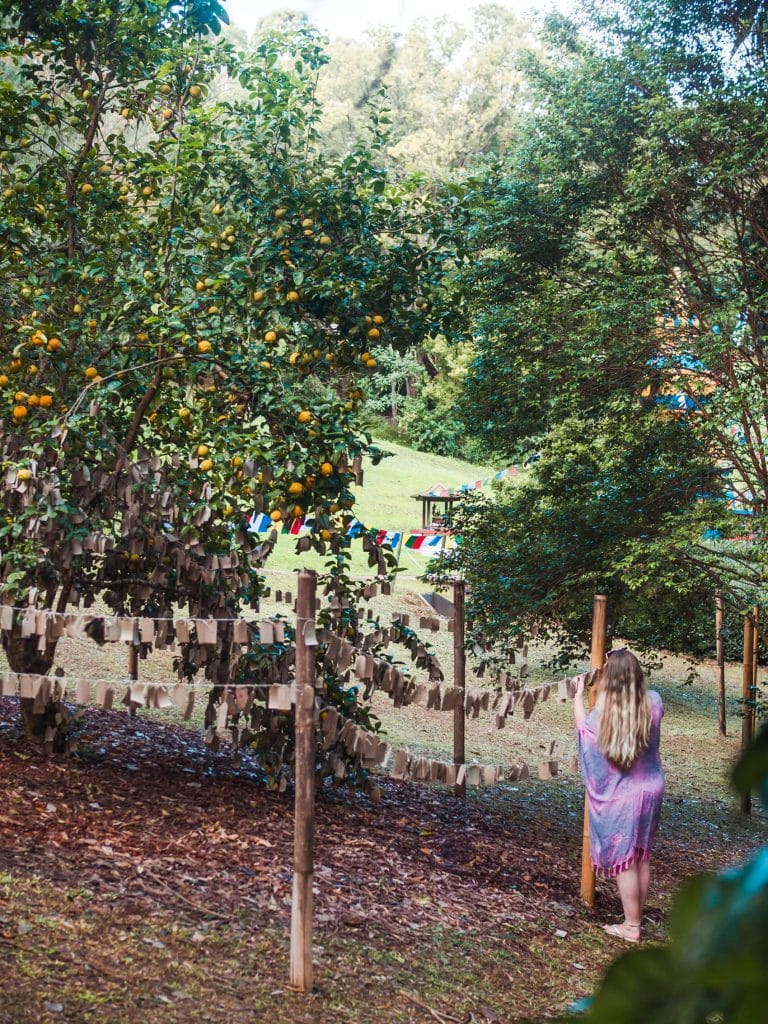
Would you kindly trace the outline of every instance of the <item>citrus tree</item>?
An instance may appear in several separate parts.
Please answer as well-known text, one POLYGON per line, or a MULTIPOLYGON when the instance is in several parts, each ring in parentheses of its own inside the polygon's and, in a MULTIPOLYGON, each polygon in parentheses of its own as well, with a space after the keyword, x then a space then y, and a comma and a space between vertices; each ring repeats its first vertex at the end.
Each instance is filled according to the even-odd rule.
MULTIPOLYGON (((230 618, 257 602, 263 586, 258 570, 271 545, 246 528, 254 511, 263 511, 276 523, 314 512, 312 546, 339 550, 344 527, 339 517, 351 506, 352 463, 371 447, 355 421, 361 396, 359 377, 373 368, 372 345, 412 343, 434 329, 429 298, 448 255, 439 232, 429 233, 433 210, 415 188, 393 184, 377 166, 375 146, 357 145, 345 156, 328 160, 317 139, 314 86, 324 56, 311 32, 266 38, 247 56, 216 36, 225 12, 214 0, 66 0, 58 5, 2 1, 0 85, 0 450, 3 517, 0 526, 0 601, 57 610, 102 598, 117 614, 165 616, 187 606, 190 616, 230 618)), ((57 639, 25 636, 17 614, 2 638, 11 669, 46 675, 54 665, 57 639)), ((231 627, 222 624, 219 647, 206 647, 203 661, 182 657, 181 668, 223 683, 233 678, 231 627)), ((22 701, 28 732, 43 730, 46 719, 22 701)))

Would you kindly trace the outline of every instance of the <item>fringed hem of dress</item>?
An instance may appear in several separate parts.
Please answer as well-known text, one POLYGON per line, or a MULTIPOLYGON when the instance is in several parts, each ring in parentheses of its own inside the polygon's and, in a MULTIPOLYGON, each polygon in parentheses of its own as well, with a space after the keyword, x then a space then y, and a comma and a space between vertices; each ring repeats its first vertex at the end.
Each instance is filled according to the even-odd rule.
POLYGON ((616 865, 602 866, 593 862, 593 866, 597 872, 608 878, 613 878, 617 875, 627 870, 636 864, 649 861, 651 853, 650 849, 645 849, 638 847, 630 857, 616 865))

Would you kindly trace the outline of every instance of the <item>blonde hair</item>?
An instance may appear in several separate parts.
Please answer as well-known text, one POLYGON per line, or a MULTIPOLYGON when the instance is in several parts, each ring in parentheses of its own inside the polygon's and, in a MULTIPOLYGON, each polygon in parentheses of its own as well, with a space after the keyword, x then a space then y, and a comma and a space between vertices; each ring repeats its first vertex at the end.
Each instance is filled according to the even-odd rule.
POLYGON ((651 725, 651 715, 647 694, 647 686, 639 660, 628 650, 617 650, 609 657, 601 675, 597 702, 598 730, 598 746, 610 762, 623 771, 629 769, 649 744, 651 725))

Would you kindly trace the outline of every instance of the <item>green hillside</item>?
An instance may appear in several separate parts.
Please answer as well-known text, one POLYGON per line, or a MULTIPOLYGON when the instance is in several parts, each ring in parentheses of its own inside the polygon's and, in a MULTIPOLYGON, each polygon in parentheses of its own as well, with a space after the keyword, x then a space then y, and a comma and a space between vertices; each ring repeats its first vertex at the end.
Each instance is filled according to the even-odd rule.
MULTIPOLYGON (((421 527, 421 505, 411 496, 438 483, 452 488, 490 475, 494 471, 488 467, 414 450, 389 442, 381 442, 382 449, 392 454, 374 467, 367 461, 364 467, 364 485, 356 489, 357 504, 354 511, 358 518, 369 527, 402 531, 421 527)), ((295 554, 295 539, 281 534, 277 547, 268 561, 268 570, 296 570, 302 567, 321 568, 324 560, 313 553, 295 554)), ((367 572, 367 560, 357 544, 352 564, 355 572, 367 572)), ((428 561, 422 556, 412 555, 403 564, 414 572, 428 561)))

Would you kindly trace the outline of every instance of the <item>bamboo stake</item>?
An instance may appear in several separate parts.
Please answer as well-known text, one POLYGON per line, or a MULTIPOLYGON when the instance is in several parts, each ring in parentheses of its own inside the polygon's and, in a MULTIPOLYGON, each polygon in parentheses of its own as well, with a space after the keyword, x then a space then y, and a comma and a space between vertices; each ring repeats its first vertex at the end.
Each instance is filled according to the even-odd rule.
POLYGON ((313 853, 315 774, 314 690, 314 648, 307 646, 305 634, 307 623, 314 620, 316 576, 312 571, 302 570, 298 577, 295 671, 296 677, 295 734, 295 809, 293 886, 291 920, 290 980, 292 986, 303 993, 311 993, 313 982, 313 853))
MULTIPOLYGON (((601 671, 605 662, 606 644, 606 613, 607 597, 603 595, 594 595, 591 652, 591 669, 601 671)), ((591 861, 588 804, 585 796, 583 827, 582 862, 580 894, 586 905, 593 908, 595 901, 595 872, 591 861)), ((597 698, 596 681, 588 690, 590 708, 594 707, 597 698)))
MULTIPOLYGON (((753 652, 755 637, 755 631, 751 615, 746 615, 744 621, 743 656, 742 689, 742 733, 741 746, 743 751, 749 746, 751 737, 751 719, 750 702, 752 698, 753 652)), ((744 814, 751 814, 751 793, 747 792, 741 797, 741 809, 744 814)))
POLYGON ((756 721, 756 702, 758 682, 758 662, 759 640, 759 610, 758 606, 753 606, 753 644, 752 677, 749 709, 750 735, 750 744, 754 740, 756 721))
MULTIPOLYGON (((465 621, 465 594, 466 584, 464 580, 453 580, 454 622, 454 685, 464 690, 466 686, 465 621)), ((453 762, 457 765, 465 765, 465 719, 464 700, 462 699, 454 709, 453 752, 453 762)), ((466 781, 455 783, 454 793, 457 798, 466 799, 466 781)))
MULTIPOLYGON (((134 682, 138 680, 139 653, 138 647, 131 643, 128 648, 128 674, 130 679, 134 682)), ((129 717, 134 719, 137 715, 137 710, 135 705, 130 704, 129 711, 129 717)))
POLYGON ((718 731, 721 736, 726 736, 726 712, 725 689, 725 647, 723 631, 723 618, 724 618, 722 593, 718 591, 715 598, 716 612, 716 650, 718 693, 718 731))

